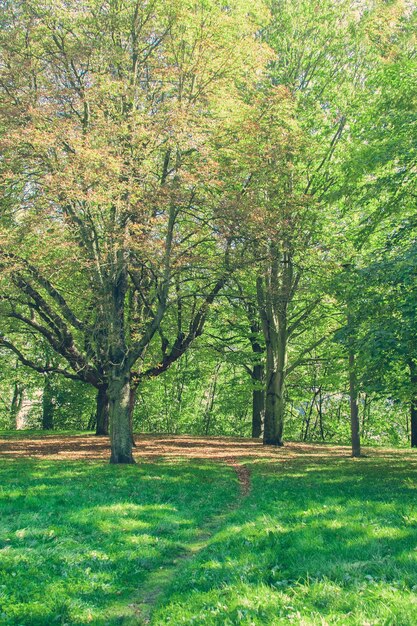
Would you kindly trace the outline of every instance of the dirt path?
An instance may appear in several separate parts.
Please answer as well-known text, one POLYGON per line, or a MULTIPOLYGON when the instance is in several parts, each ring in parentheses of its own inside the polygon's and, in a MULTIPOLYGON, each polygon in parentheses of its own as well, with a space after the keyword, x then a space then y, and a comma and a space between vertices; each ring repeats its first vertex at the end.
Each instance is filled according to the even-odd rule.
POLYGON ((196 540, 184 546, 184 551, 162 569, 154 571, 146 581, 146 587, 129 606, 138 622, 138 626, 146 626, 151 624, 153 612, 160 604, 175 579, 180 576, 184 566, 206 548, 225 523, 230 515, 240 507, 245 497, 249 495, 251 487, 249 468, 233 458, 223 460, 227 465, 234 469, 238 478, 239 492, 233 499, 227 508, 217 515, 211 518, 200 528, 196 540))

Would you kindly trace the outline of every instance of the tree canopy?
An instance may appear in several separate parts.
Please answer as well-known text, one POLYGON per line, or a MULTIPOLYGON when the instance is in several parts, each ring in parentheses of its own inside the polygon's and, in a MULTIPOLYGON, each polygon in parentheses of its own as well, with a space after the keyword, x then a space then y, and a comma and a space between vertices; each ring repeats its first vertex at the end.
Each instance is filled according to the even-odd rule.
POLYGON ((106 434, 110 423, 112 463, 132 463, 133 428, 261 435, 266 445, 282 445, 285 431, 292 437, 346 438, 350 432, 383 438, 391 431, 392 406, 396 406, 402 427, 394 420, 398 442, 411 430, 412 445, 417 445, 417 355, 415 345, 415 217, 416 97, 415 6, 405 1, 286 0, 256 1, 102 0, 45 2, 4 2, 1 8, 0 121, 2 196, 0 202, 0 351, 2 419, 5 424, 15 423, 24 394, 35 403, 33 417, 49 428, 56 419, 73 424, 76 418, 67 407, 80 404, 78 425, 106 434))

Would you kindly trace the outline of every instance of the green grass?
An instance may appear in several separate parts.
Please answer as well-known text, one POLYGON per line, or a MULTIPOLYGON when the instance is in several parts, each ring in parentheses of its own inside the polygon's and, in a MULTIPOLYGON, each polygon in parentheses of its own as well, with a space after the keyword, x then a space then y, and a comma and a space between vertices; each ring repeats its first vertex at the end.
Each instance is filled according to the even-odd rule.
POLYGON ((161 568, 183 553, 186 545, 197 538, 199 529, 223 508, 225 501, 237 494, 237 482, 232 470, 222 465, 190 463, 139 464, 135 466, 111 466, 105 463, 12 461, 0 462, 0 594, 0 625, 38 626, 96 624, 134 624, 131 605, 151 574, 161 568))
POLYGON ((50 436, 55 438, 61 435, 70 436, 87 436, 93 434, 93 431, 69 430, 54 430, 32 429, 19 430, 13 429, 9 430, 5 429, 0 429, 0 439, 30 439, 34 437, 46 437, 50 436))
POLYGON ((221 465, 184 461, 120 467, 100 463, 7 461, 1 463, 0 538, 0 623, 8 626, 85 625, 107 626, 144 624, 149 613, 151 626, 247 626, 293 624, 302 625, 415 626, 417 619, 417 456, 399 452, 386 458, 342 459, 296 459, 281 463, 250 463, 253 489, 241 500, 233 469, 221 465))

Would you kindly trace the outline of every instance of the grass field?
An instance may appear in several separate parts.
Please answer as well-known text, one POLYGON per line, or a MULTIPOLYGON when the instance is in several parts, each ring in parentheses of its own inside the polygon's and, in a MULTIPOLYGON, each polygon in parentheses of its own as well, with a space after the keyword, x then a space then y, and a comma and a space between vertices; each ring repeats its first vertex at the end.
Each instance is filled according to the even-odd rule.
POLYGON ((104 461, 91 461, 9 458, 0 461, 0 624, 10 626, 153 625, 238 626, 294 624, 307 625, 417 625, 417 456, 408 451, 373 454, 357 461, 347 458, 346 452, 316 455, 278 451, 275 458, 264 460, 261 447, 257 457, 231 459, 214 462, 209 459, 158 457, 127 467, 111 466, 104 461), (248 469, 243 476, 240 464, 248 469))

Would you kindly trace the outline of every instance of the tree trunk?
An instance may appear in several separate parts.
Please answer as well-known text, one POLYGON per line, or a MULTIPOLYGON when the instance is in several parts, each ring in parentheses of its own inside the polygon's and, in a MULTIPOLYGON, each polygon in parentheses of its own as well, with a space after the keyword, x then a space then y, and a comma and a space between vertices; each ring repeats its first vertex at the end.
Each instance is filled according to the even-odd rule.
POLYGON ((271 328, 267 342, 266 388, 266 394, 264 426, 263 443, 267 445, 283 446, 282 440, 285 409, 285 373, 287 350, 285 320, 281 320, 279 331, 277 332, 271 328))
POLYGON ((19 382, 15 382, 14 388, 13 395, 10 408, 10 412, 12 423, 12 428, 17 428, 17 415, 18 415, 22 405, 24 392, 24 389, 19 382))
POLYGON ((262 435, 264 423, 265 407, 265 389, 260 387, 263 385, 264 373, 264 367, 260 364, 256 364, 253 369, 252 378, 255 386, 252 392, 252 438, 258 438, 262 435))
POLYGON ((96 418, 95 422, 96 426, 95 436, 107 436, 109 433, 109 407, 108 386, 104 384, 99 386, 97 390, 96 403, 96 418))
POLYGON ((307 441, 307 437, 308 438, 312 415, 318 392, 317 390, 316 390, 313 395, 309 408, 308 414, 306 414, 305 419, 305 431, 303 432, 302 439, 303 441, 307 441))
POLYGON ((323 424, 323 403, 322 390, 320 386, 319 395, 318 411, 319 415, 319 421, 320 435, 323 442, 325 439, 323 424))
POLYGON ((136 391, 137 387, 131 384, 130 388, 129 401, 129 416, 130 414, 129 420, 130 432, 132 447, 137 447, 134 439, 134 420, 133 422, 134 415, 134 411, 136 400, 136 391))
POLYGON ((42 399, 42 430, 52 430, 53 428, 54 407, 51 381, 49 376, 45 376, 43 392, 42 399))
POLYGON ((408 365, 409 365, 410 374, 411 390, 410 413, 410 423, 411 443, 411 447, 417 447, 417 364, 413 361, 409 361, 408 365))
POLYGON ((266 394, 263 444, 268 445, 283 446, 282 440, 285 409, 285 382, 287 365, 288 323, 288 306, 294 294, 293 267, 290 253, 275 243, 270 244, 270 264, 265 273, 264 277, 257 277, 257 297, 258 305, 266 347, 266 394))
POLYGON ((285 407, 284 394, 284 384, 283 373, 278 371, 272 371, 268 376, 266 396, 263 443, 267 445, 283 446, 282 439, 285 407))
POLYGON ((203 420, 204 426, 204 433, 207 437, 210 431, 212 412, 216 393, 218 376, 221 367, 221 363, 216 365, 212 379, 209 391, 208 392, 206 406, 203 420))
POLYGON ((110 463, 117 464, 131 464, 135 462, 132 455, 131 413, 130 406, 130 372, 117 369, 111 374, 108 391, 109 397, 110 437, 111 441, 111 456, 110 463))
POLYGON ((360 457, 361 453, 359 426, 359 415, 357 397, 358 399, 357 389, 357 385, 355 369, 355 359, 354 354, 351 350, 349 353, 349 383, 350 405, 350 415, 351 435, 352 457, 360 457))
POLYGON ((411 401, 410 413, 411 435, 411 447, 417 447, 417 399, 415 398, 411 401))
POLYGON ((249 337, 253 353, 256 359, 251 372, 253 386, 252 395, 252 438, 259 438, 263 432, 265 409, 265 388, 263 355, 265 350, 259 339, 259 334, 261 331, 261 324, 256 314, 256 310, 250 305, 248 305, 248 314, 251 332, 249 337))

